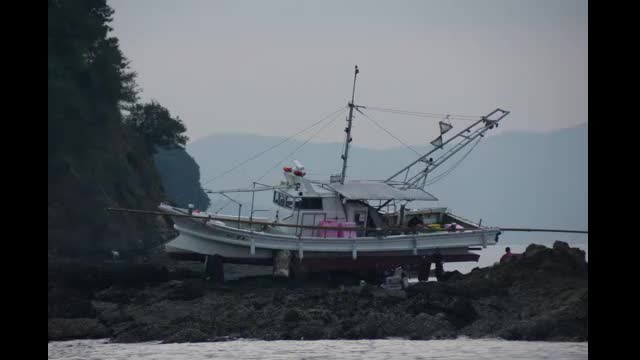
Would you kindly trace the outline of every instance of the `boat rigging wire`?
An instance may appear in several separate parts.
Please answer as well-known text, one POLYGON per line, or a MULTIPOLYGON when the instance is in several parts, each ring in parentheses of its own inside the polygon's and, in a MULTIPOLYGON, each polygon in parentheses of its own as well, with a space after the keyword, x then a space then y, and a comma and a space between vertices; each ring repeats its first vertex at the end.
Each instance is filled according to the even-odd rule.
POLYGON ((448 116, 450 120, 451 119, 457 120, 472 121, 482 117, 483 116, 448 114, 444 114, 432 113, 413 111, 394 109, 377 107, 373 107, 365 106, 366 109, 378 111, 383 112, 394 113, 404 115, 432 118, 441 119, 448 116))
POLYGON ((269 151, 272 150, 290 140, 296 136, 303 133, 308 130, 316 126, 332 116, 334 116, 338 113, 346 108, 346 106, 341 106, 338 110, 334 111, 327 115, 322 118, 322 119, 291 135, 280 142, 256 154, 213 177, 202 183, 201 186, 203 186, 226 175, 231 172, 251 161, 256 159, 264 154, 269 151))
MULTIPOLYGON (((325 129, 327 127, 338 119, 343 113, 338 112, 338 113, 334 112, 333 115, 333 119, 332 119, 321 127, 314 133, 304 142, 287 155, 277 163, 266 171, 263 175, 253 181, 255 182, 259 182, 270 173, 284 161, 296 152, 305 145, 312 139, 325 129)), ((234 201, 238 201, 236 196, 232 201, 231 197, 216 213, 220 212, 234 201)), ((322 121, 328 120, 326 116, 322 121)), ((342 110, 346 107, 344 107, 339 110, 342 110)))
POLYGON ((311 140, 339 118, 343 114, 338 113, 333 116, 335 117, 325 124, 314 133, 300 145, 293 150, 293 151, 288 154, 277 163, 269 169, 261 176, 254 182, 260 181, 284 161, 304 146, 311 140))
POLYGON ((450 168, 444 171, 443 173, 439 174, 425 184, 425 186, 434 184, 435 183, 445 177, 458 167, 462 162, 473 150, 478 144, 481 141, 482 137, 479 137, 478 139, 460 159, 450 168))
POLYGON ((392 137, 410 150, 412 151, 419 156, 423 156, 419 152, 409 145, 396 136, 376 121, 358 109, 355 109, 359 112, 366 118, 372 122, 372 123, 392 137))

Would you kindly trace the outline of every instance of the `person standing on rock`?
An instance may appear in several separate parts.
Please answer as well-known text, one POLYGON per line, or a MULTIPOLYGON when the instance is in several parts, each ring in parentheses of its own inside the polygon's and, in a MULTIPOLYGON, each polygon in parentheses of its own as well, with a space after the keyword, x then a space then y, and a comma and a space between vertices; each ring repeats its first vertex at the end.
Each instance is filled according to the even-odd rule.
POLYGON ((500 263, 504 263, 505 262, 514 255, 511 252, 511 251, 510 247, 506 247, 505 252, 505 254, 503 254, 500 260, 500 263))
POLYGON ((435 275, 437 280, 439 281, 443 281, 444 270, 443 267, 443 257, 439 250, 437 250, 434 254, 432 258, 433 258, 435 265, 435 275))
POLYGON ((408 284, 408 280, 403 266, 400 267, 400 271, 401 289, 404 290, 405 290, 408 284))

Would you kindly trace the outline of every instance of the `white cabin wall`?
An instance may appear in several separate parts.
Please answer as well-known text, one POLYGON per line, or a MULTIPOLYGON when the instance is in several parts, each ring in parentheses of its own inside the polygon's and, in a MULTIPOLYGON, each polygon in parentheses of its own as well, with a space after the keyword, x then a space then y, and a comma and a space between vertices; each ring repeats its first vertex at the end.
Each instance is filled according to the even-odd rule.
POLYGON ((355 221, 355 214, 358 213, 362 213, 364 217, 363 219, 361 220, 365 222, 366 225, 368 213, 368 207, 364 205, 357 203, 351 202, 347 204, 347 211, 348 221, 355 221))
POLYGON ((345 217, 344 209, 341 203, 338 198, 332 197, 325 197, 322 199, 323 203, 323 210, 327 215, 327 219, 334 220, 341 222, 347 221, 345 217))

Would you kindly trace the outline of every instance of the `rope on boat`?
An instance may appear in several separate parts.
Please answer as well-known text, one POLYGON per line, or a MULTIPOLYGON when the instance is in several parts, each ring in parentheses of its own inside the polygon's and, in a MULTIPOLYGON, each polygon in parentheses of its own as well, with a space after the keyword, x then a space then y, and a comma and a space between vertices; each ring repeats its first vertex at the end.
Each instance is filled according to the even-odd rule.
POLYGON ((553 229, 545 229, 523 228, 500 228, 501 231, 518 232, 544 232, 565 233, 579 233, 588 234, 588 231, 576 230, 553 229))

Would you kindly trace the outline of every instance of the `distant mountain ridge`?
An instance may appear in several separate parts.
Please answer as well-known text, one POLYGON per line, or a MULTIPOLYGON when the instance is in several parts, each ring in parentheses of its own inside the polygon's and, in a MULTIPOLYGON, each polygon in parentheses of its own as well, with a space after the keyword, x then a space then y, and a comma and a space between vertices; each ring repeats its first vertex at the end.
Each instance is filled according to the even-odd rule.
MULTIPOLYGON (((425 189, 439 198, 438 206, 446 206, 466 218, 496 226, 545 227, 586 229, 588 220, 588 142, 588 123, 548 133, 511 132, 486 137, 452 173, 425 189)), ((200 166, 203 187, 219 189, 248 186, 270 169, 274 169, 259 182, 270 184, 278 183, 282 179, 281 168, 297 158, 305 165, 309 177, 328 180, 330 174, 339 172, 341 164, 340 155, 342 143, 308 143, 284 162, 277 164, 300 145, 302 141, 292 140, 227 174, 207 183, 212 178, 257 153, 284 140, 284 138, 253 135, 214 134, 187 145, 187 150, 200 166)), ((352 146, 347 177, 353 178, 385 179, 415 159, 417 155, 403 147, 382 150, 364 148, 352 146)), ((256 208, 269 205, 269 194, 256 197, 256 208)), ((441 173, 457 161, 455 156, 435 172, 441 173)), ((212 209, 227 202, 224 198, 212 198, 212 209)), ((415 146, 420 152, 429 150, 428 146, 415 146)), ((234 213, 233 204, 222 212, 234 213)), ((240 196, 241 201, 250 202, 250 197, 240 196)))

